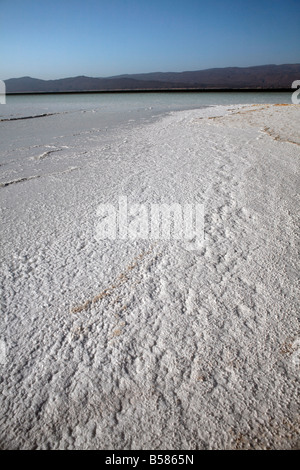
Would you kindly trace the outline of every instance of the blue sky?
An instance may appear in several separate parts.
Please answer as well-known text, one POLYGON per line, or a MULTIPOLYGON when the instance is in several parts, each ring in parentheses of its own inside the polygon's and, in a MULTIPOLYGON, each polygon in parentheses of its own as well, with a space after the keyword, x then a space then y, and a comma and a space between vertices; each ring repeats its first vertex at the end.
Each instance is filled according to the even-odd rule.
POLYGON ((216 67, 293 63, 300 63, 300 28, 299 24, 300 0, 294 0, 106 0, 0 0, 0 79, 25 76, 47 79, 84 75, 96 77, 142 72, 198 70, 216 67))

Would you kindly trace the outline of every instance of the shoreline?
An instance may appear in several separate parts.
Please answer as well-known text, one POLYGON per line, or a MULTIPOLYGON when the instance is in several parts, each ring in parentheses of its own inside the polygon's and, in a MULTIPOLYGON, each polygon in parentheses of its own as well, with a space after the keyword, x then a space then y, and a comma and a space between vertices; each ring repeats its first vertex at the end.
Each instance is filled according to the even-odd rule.
POLYGON ((238 88, 234 89, 222 88, 174 88, 172 89, 135 89, 131 90, 127 89, 98 90, 70 91, 44 91, 36 92, 32 91, 26 92, 7 92, 6 94, 7 96, 20 95, 39 95, 74 94, 92 94, 127 93, 180 93, 191 92, 208 93, 212 92, 214 93, 223 92, 230 93, 241 92, 252 93, 259 92, 274 93, 287 92, 291 93, 292 88, 238 88))

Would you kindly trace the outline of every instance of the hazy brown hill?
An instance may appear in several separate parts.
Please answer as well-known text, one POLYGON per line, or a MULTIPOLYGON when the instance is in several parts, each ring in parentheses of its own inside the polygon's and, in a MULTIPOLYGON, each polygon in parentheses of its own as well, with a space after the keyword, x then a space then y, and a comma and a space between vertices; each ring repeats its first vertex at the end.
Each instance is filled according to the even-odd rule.
MULTIPOLYGON (((23 77, 15 79, 5 80, 7 93, 22 92, 51 92, 90 91, 113 90, 155 89, 160 88, 166 89, 178 87, 177 83, 162 82, 147 80, 137 80, 129 77, 115 78, 93 78, 82 76, 76 77, 54 80, 42 80, 29 77, 23 77)), ((184 88, 187 85, 183 84, 184 88)))
POLYGON ((285 65, 269 65, 241 68, 237 67, 217 68, 198 71, 174 72, 159 72, 143 74, 122 75, 104 78, 94 78, 83 76, 53 80, 42 80, 29 77, 15 78, 6 80, 6 85, 7 93, 20 92, 53 92, 119 90, 158 89, 189 88, 227 88, 264 88, 268 89, 277 88, 290 88, 293 81, 300 79, 300 64, 287 64, 285 65))
POLYGON ((121 78, 130 77, 139 80, 147 80, 162 81, 174 83, 205 84, 210 83, 216 85, 230 85, 234 83, 240 83, 258 86, 269 85, 280 83, 286 88, 291 86, 290 78, 299 79, 300 69, 300 64, 287 64, 285 65, 268 65, 248 67, 242 68, 238 67, 218 68, 209 69, 198 71, 189 71, 176 73, 172 72, 162 73, 163 72, 129 75, 122 75, 113 78, 121 78))

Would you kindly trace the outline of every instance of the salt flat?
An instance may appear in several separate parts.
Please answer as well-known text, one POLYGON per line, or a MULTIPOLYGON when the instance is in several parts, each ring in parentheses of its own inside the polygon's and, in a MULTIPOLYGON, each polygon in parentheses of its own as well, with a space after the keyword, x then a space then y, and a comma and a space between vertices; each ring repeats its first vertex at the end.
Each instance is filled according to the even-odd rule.
MULTIPOLYGON (((28 165, 10 163, 1 179, 2 221, 2 313, 4 320, 1 327, 1 449, 287 449, 299 447, 299 368, 300 362, 298 262, 299 152, 299 105, 261 105, 216 106, 196 110, 175 112, 152 123, 121 130, 111 139, 99 133, 92 136, 94 146, 85 148, 78 137, 78 149, 66 155, 50 145, 26 154, 28 165), (126 196, 131 204, 204 204, 204 246, 190 251, 181 240, 122 239, 100 240, 96 236, 98 204, 118 205, 119 196, 126 196)), ((57 119, 53 116, 40 119, 57 119)))

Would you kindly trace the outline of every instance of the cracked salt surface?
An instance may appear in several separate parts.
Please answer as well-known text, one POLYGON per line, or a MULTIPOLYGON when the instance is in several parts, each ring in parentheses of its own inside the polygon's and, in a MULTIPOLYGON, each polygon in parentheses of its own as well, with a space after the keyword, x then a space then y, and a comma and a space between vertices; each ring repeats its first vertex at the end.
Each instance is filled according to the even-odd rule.
POLYGON ((299 311, 297 244, 299 146, 289 143, 299 141, 299 107, 251 106, 234 105, 173 113, 157 122, 120 129, 115 136, 100 133, 91 147, 78 138, 78 150, 62 140, 69 148, 35 161, 28 157, 21 170, 30 176, 18 182, 18 163, 11 164, 11 176, 15 170, 16 180, 6 178, 2 184, 2 309, 4 321, 1 328, 1 400, 0 442, 3 449, 288 449, 299 447, 299 327, 297 315, 299 311), (102 203, 117 205, 119 195, 126 195, 132 204, 191 203, 196 200, 205 206, 205 241, 201 249, 188 252, 180 241, 126 240, 96 240, 97 206, 102 203))

